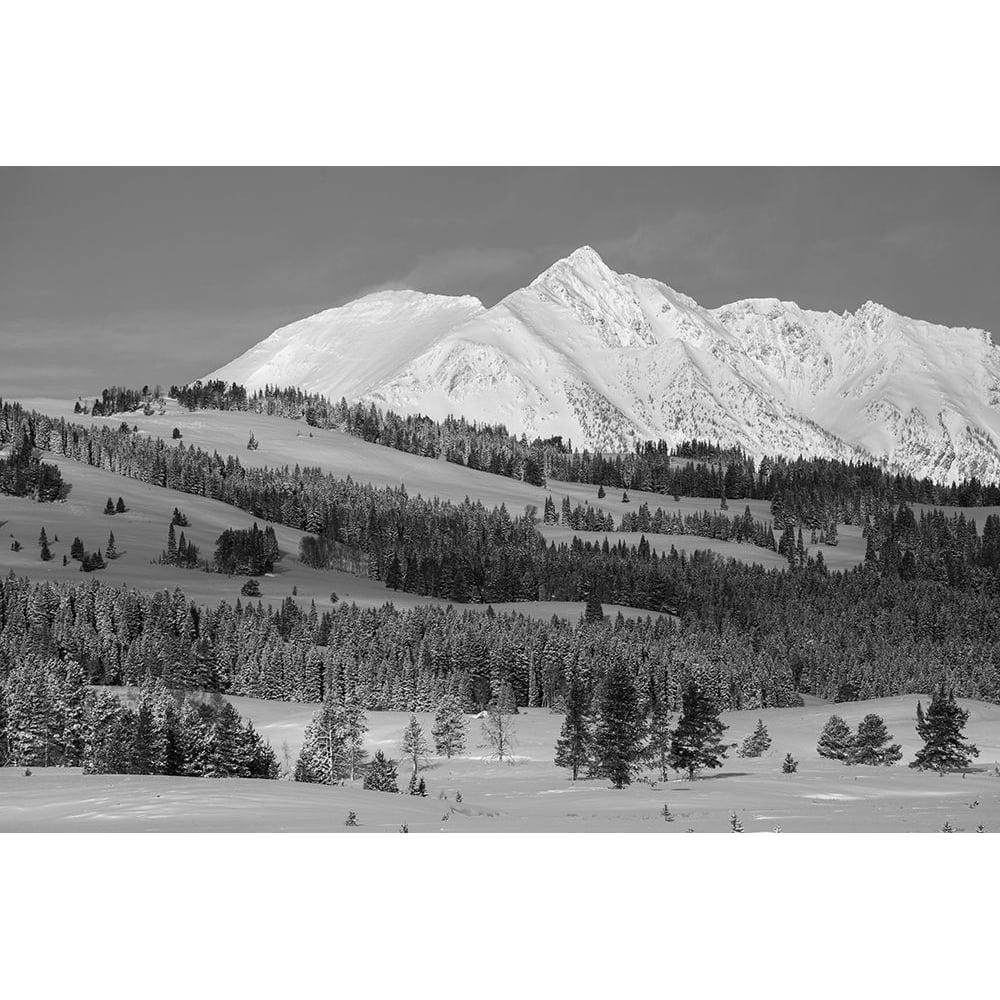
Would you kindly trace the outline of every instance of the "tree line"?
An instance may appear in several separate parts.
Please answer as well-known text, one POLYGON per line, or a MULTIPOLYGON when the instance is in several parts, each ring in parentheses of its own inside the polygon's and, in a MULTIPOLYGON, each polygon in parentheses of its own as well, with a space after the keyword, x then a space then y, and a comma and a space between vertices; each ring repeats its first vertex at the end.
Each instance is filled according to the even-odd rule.
POLYGON ((87 687, 84 671, 75 660, 27 654, 16 657, 0 670, 0 766, 51 766, 82 767, 86 773, 173 775, 177 776, 279 778, 279 765, 272 749, 225 699, 169 689, 160 681, 144 683, 134 707, 112 692, 87 687))
MULTIPOLYGON (((802 508, 802 524, 819 527, 803 519, 819 497, 834 515, 825 522, 858 523, 857 507, 871 499, 937 505, 979 506, 1000 505, 1000 484, 983 484, 976 477, 951 485, 893 472, 883 463, 765 456, 756 462, 739 448, 695 440, 669 444, 663 440, 637 443, 633 452, 606 453, 575 449, 559 437, 531 440, 511 434, 501 425, 485 425, 450 416, 440 423, 422 415, 401 416, 368 403, 331 400, 296 388, 269 386, 251 393, 241 385, 214 380, 170 387, 169 394, 190 409, 238 410, 302 420, 312 427, 336 430, 407 453, 437 458, 541 486, 550 479, 681 496, 768 500, 787 495, 789 508, 802 508)), ((148 386, 139 391, 117 386, 103 391, 91 412, 105 415, 132 411, 152 400, 148 386)))

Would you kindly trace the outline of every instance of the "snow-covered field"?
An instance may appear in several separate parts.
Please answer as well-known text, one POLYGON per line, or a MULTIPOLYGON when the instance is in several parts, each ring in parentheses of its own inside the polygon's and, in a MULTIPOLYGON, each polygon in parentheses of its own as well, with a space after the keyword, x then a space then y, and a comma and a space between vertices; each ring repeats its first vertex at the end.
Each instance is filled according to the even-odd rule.
MULTIPOLYGON (((33 769, 30 778, 14 768, 0 769, 0 831, 343 831, 347 811, 357 812, 359 832, 397 832, 404 822, 411 832, 730 832, 730 814, 735 811, 746 832, 918 832, 937 832, 947 820, 957 832, 1000 831, 1000 778, 994 768, 1000 757, 1000 706, 962 700, 971 715, 966 732, 982 751, 975 773, 937 776, 905 767, 919 744, 913 727, 917 695, 836 705, 813 702, 803 708, 724 713, 727 742, 740 742, 762 717, 773 739, 772 749, 761 759, 728 758, 723 767, 691 782, 672 775, 668 783, 637 783, 619 792, 600 779, 573 781, 551 759, 562 718, 543 709, 523 709, 515 719, 517 759, 512 763, 483 760, 478 719, 468 719, 469 755, 451 759, 433 758, 421 773, 429 789, 427 798, 362 791, 360 787, 326 787, 285 782, 126 776, 86 776, 75 770, 33 769), (880 713, 904 751, 903 763, 890 768, 848 767, 818 757, 814 746, 825 720, 836 711, 854 727, 867 712, 880 713), (783 774, 780 763, 788 751, 800 762, 797 774, 783 774), (661 812, 666 804, 674 819, 666 823, 661 812)), ((282 757, 284 743, 293 760, 315 706, 232 698, 233 703, 262 732, 282 757)), ((398 756, 398 743, 408 717, 405 713, 369 713, 368 749, 398 756)), ((400 764, 401 787, 410 773, 400 764)), ((428 730, 430 715, 417 715, 428 730)))

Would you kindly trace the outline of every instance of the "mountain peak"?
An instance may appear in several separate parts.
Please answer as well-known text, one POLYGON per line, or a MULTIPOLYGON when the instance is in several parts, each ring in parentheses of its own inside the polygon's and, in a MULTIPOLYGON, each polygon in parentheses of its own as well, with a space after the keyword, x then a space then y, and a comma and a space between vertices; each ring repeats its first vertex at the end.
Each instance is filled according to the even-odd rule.
POLYGON ((590 283, 612 279, 617 276, 606 264, 596 250, 587 244, 575 250, 567 256, 556 261, 534 279, 530 287, 546 286, 554 279, 561 281, 568 275, 572 274, 590 283))
POLYGON ((533 437, 561 436, 595 450, 631 450, 637 440, 709 440, 739 446, 751 455, 810 455, 869 461, 873 456, 906 473, 942 480, 1000 478, 1000 351, 983 332, 951 329, 907 318, 871 301, 844 315, 809 310, 774 298, 747 299, 710 311, 657 281, 611 270, 592 246, 584 245, 554 263, 527 287, 512 292, 489 310, 472 297, 451 297, 388 289, 284 327, 211 376, 248 386, 293 385, 334 398, 364 399, 401 413, 421 412, 440 420, 453 413, 533 437))

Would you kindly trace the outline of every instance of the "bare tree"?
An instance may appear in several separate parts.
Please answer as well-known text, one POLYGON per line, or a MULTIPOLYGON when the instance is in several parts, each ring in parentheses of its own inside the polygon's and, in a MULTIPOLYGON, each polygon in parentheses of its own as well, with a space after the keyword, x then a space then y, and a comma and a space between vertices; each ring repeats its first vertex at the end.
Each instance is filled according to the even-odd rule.
POLYGON ((487 716, 482 725, 482 733, 485 741, 484 746, 490 751, 486 756, 501 761, 512 759, 513 749, 516 744, 515 729, 512 718, 516 709, 513 694, 509 685, 504 682, 487 709, 487 716))

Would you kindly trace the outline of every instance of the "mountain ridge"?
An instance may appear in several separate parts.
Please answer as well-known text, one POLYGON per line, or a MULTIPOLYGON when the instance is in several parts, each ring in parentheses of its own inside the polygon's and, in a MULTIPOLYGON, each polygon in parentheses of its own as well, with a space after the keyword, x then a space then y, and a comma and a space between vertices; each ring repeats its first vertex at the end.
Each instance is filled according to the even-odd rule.
POLYGON ((282 328, 209 376, 255 388, 291 384, 335 398, 364 399, 403 413, 421 412, 439 420, 452 413, 535 437, 560 436, 580 447, 619 451, 647 439, 703 439, 742 447, 747 453, 882 461, 894 470, 945 481, 972 477, 1000 481, 1000 353, 985 330, 937 325, 906 317, 870 300, 852 312, 814 311, 774 298, 744 298, 709 310, 659 280, 614 272, 591 246, 582 246, 488 309, 472 296, 443 296, 413 291, 377 292, 282 328))

